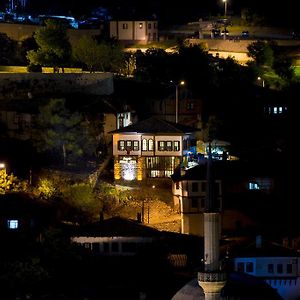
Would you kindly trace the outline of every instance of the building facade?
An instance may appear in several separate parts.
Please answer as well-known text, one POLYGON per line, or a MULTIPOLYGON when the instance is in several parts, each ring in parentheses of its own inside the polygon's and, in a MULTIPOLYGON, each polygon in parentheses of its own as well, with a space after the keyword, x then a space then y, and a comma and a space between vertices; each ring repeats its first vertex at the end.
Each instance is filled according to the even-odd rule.
POLYGON ((173 173, 176 167, 188 157, 188 153, 194 142, 194 133, 195 129, 187 126, 169 122, 156 118, 151 118, 112 132, 113 138, 114 174, 115 180, 136 180, 140 181, 149 178, 163 178, 170 177, 173 173))
POLYGON ((158 25, 157 21, 153 20, 111 20, 110 23, 110 34, 109 32, 111 38, 116 38, 117 40, 129 43, 137 43, 146 44, 149 42, 154 42, 158 41, 158 25))

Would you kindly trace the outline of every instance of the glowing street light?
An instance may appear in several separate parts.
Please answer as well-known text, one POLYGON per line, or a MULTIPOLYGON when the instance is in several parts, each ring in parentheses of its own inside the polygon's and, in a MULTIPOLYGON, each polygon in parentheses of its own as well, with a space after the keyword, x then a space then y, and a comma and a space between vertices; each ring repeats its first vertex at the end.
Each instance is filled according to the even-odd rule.
POLYGON ((263 78, 259 76, 260 77, 257 77, 258 80, 262 82, 262 86, 264 89, 265 85, 265 82, 263 78))
MULTIPOLYGON (((179 86, 183 86, 185 83, 185 81, 181 80, 179 83, 175 84, 175 123, 178 123, 178 109, 179 103, 178 99, 179 93, 179 86)), ((173 83, 173 81, 169 81, 172 83, 173 83)))
POLYGON ((222 0, 224 4, 224 16, 226 19, 227 13, 227 0, 222 0))

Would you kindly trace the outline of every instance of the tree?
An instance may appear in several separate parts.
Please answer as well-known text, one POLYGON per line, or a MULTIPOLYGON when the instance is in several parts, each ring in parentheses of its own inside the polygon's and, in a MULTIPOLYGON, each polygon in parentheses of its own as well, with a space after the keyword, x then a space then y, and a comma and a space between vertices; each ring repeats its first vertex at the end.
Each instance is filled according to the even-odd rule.
POLYGON ((125 60, 124 54, 120 46, 116 43, 98 42, 96 38, 88 36, 83 36, 73 48, 73 55, 75 59, 87 67, 90 72, 97 71, 95 70, 106 71, 119 72, 123 65, 125 60))
POLYGON ((12 192, 25 191, 27 188, 27 183, 20 180, 12 173, 8 175, 5 169, 1 169, 0 172, 0 194, 4 194, 8 192, 12 192))
POLYGON ((0 33, 0 65, 9 65, 14 64, 16 57, 17 46, 17 42, 11 39, 4 33, 0 33))
POLYGON ((18 57, 21 65, 28 65, 29 62, 27 56, 27 52, 31 50, 35 50, 35 52, 38 48, 38 46, 34 37, 32 36, 33 37, 29 37, 22 40, 18 47, 18 57))
POLYGON ((67 109, 65 105, 65 99, 52 99, 45 105, 40 107, 40 111, 37 117, 37 125, 33 132, 33 141, 39 152, 47 152, 58 153, 63 159, 65 165, 67 161, 72 162, 84 157, 94 157, 97 145, 97 138, 91 134, 88 122, 83 115, 77 112, 72 112, 67 109))
POLYGON ((34 38, 38 46, 38 50, 28 50, 27 57, 31 64, 52 67, 56 71, 58 67, 63 67, 69 62, 71 54, 71 46, 67 34, 66 27, 60 22, 56 20, 48 20, 45 22, 47 26, 39 28, 35 33, 34 38))
POLYGON ((274 53, 270 44, 266 42, 262 41, 258 41, 251 44, 247 47, 248 51, 248 56, 254 59, 256 65, 261 66, 265 66, 272 67, 273 65, 274 57, 274 53))

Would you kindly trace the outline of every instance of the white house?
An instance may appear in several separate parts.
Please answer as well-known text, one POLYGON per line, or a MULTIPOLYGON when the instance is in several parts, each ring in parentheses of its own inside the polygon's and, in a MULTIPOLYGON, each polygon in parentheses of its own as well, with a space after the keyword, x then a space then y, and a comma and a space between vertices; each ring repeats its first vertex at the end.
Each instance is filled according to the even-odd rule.
POLYGON ((161 178, 170 177, 178 165, 187 158, 190 149, 194 141, 194 133, 196 129, 191 127, 169 122, 153 117, 111 132, 113 136, 114 175, 115 180, 142 180, 148 178, 161 178))
POLYGON ((153 42, 158 41, 158 24, 156 20, 112 20, 110 22, 109 33, 111 38, 116 38, 117 40, 129 43, 137 43, 146 44, 149 42, 153 42))
POLYGON ((295 300, 300 298, 300 259, 299 252, 287 248, 280 245, 262 240, 262 236, 256 236, 256 242, 250 245, 236 257, 233 259, 235 271, 245 273, 262 279, 278 292, 278 294, 285 300, 295 300))

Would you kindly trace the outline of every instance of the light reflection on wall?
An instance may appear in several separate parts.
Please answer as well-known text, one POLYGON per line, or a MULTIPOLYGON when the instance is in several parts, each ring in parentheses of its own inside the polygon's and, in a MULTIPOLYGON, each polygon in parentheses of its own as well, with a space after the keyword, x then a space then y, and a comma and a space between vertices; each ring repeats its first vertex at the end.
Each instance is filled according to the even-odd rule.
POLYGON ((121 177, 122 179, 130 181, 135 179, 136 177, 136 161, 131 159, 130 157, 124 157, 123 160, 120 161, 121 167, 121 177))

